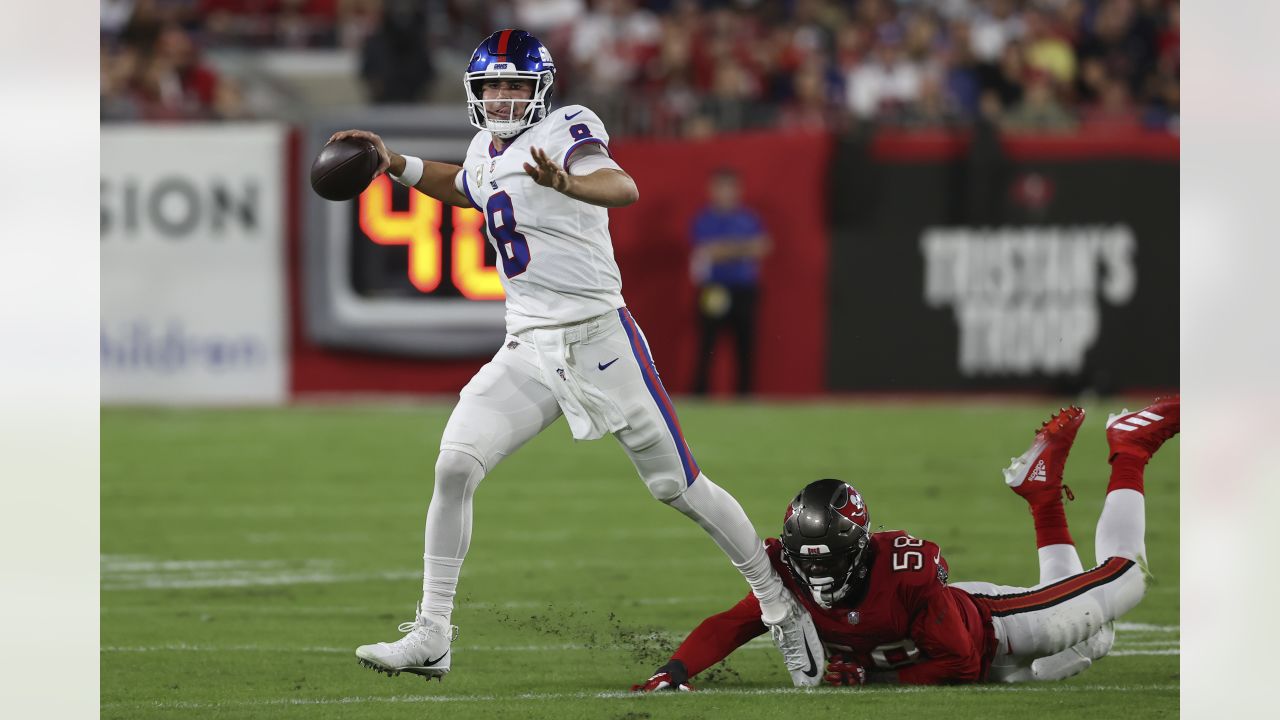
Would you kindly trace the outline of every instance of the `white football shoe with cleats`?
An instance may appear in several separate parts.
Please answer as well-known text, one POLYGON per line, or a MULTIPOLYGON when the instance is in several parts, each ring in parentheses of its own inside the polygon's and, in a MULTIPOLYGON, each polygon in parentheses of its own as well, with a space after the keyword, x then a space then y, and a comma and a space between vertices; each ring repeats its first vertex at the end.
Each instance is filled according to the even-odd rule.
POLYGON ((791 675, 794 686, 807 687, 820 685, 826 665, 825 650, 809 612, 786 591, 784 599, 788 606, 788 612, 783 618, 775 623, 764 621, 776 646, 782 654, 786 666, 791 675))
POLYGON ((407 634, 399 640, 359 646, 355 651, 360 665, 392 677, 404 672, 425 676, 428 681, 432 678, 441 678, 449 672, 451 664, 451 645, 458 635, 458 627, 433 621, 422 613, 419 607, 415 620, 400 624, 398 630, 407 634))

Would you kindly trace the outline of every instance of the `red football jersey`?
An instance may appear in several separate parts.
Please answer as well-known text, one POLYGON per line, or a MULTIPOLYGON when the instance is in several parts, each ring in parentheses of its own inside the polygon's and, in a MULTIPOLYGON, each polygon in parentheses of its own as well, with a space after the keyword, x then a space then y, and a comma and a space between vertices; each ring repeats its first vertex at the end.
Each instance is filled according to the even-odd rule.
MULTIPOLYGON (((839 603, 829 610, 815 603, 808 588, 795 579, 782 556, 782 544, 772 537, 766 541, 768 556, 789 590, 796 596, 812 616, 829 655, 840 653, 850 655, 870 672, 896 671, 899 682, 918 684, 973 682, 984 679, 996 646, 989 613, 979 608, 965 592, 947 585, 947 565, 935 543, 912 537, 904 531, 883 531, 871 535, 868 588, 864 596, 854 604, 839 603)), ((672 658, 683 661, 691 677, 714 664, 751 639, 765 633, 758 600, 750 593, 730 610, 708 618, 686 638, 672 658)))

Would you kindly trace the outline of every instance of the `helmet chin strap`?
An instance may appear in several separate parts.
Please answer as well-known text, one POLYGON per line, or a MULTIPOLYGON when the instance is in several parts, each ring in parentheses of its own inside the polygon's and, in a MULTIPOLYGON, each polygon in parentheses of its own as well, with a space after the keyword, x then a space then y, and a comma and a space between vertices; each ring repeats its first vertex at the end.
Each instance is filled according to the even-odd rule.
POLYGON ((512 122, 506 121, 500 122, 487 119, 486 125, 490 133, 496 137, 503 139, 509 139, 519 134, 525 128, 518 122, 512 122))

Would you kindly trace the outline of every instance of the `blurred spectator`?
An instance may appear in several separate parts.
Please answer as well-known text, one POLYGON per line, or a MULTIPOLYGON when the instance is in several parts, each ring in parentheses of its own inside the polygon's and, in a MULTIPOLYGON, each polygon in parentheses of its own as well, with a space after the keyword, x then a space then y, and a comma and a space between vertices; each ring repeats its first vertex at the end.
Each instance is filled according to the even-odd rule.
POLYGON ((427 20, 422 4, 413 0, 385 0, 381 22, 377 29, 366 41, 362 51, 361 76, 366 84, 370 101, 376 104, 409 103, 420 101, 429 91, 435 74, 427 40, 427 20))
POLYGON ((1144 128, 1151 130, 1163 130, 1175 134, 1179 133, 1180 93, 1180 87, 1177 77, 1165 77, 1158 80, 1155 96, 1152 103, 1144 113, 1142 121, 1144 128))
POLYGON ((718 338, 725 329, 731 328, 734 334, 737 371, 737 393, 741 396, 750 393, 753 380, 753 357, 760 260, 769 252, 770 243, 764 227, 756 213, 742 204, 740 179, 736 170, 721 168, 710 177, 709 188, 710 204, 695 217, 692 229, 691 275, 698 288, 698 308, 701 331, 695 374, 694 393, 704 395, 708 392, 711 359, 718 338))
POLYGON ((126 25, 134 13, 134 0, 101 0, 100 13, 100 26, 103 36, 117 36, 126 25))
POLYGON ((945 94, 962 118, 976 116, 978 111, 978 103, 981 90, 981 78, 969 39, 969 27, 966 22, 956 21, 949 26, 949 39, 939 43, 935 50, 935 63, 942 69, 945 94))
POLYGON ((1053 77, 1056 82, 1062 85, 1070 84, 1074 80, 1076 72, 1076 59, 1073 47, 1066 41, 1060 31, 1054 25, 1048 14, 1032 7, 1025 14, 1025 42, 1027 63, 1031 68, 1046 72, 1053 77))
MULTIPOLYGON (((240 115, 239 83, 222 86, 223 74, 199 61, 178 68, 160 38, 171 26, 185 32, 190 43, 243 53, 267 48, 348 49, 360 51, 362 75, 372 102, 413 102, 430 95, 435 75, 432 60, 458 62, 492 29, 520 25, 538 34, 558 61, 557 101, 591 105, 618 134, 699 135, 765 126, 849 128, 851 119, 914 128, 950 127, 1009 115, 1014 126, 1064 126, 1079 112, 1086 128, 1115 130, 1137 122, 1146 129, 1176 132, 1179 105, 1180 7, 1179 0, 102 0, 102 117, 208 118, 240 115), (1030 100, 1026 96, 1042 74, 1052 81, 1030 100)), ((232 53, 228 67, 242 73, 255 65, 232 53)))
POLYGON ((1024 32, 1024 24, 1022 18, 1015 13, 1016 6, 1013 0, 983 0, 980 10, 975 14, 971 29, 971 40, 974 53, 980 62, 993 63, 1002 56, 1008 44, 1021 38, 1024 32))
POLYGON ((647 10, 637 7, 635 0, 596 0, 591 11, 575 25, 570 51, 572 62, 584 70, 580 79, 583 90, 593 94, 605 94, 618 91, 636 79, 640 68, 650 57, 656 54, 661 34, 661 27, 656 17, 647 10))
POLYGON ((1081 57, 1097 57, 1101 59, 1109 76, 1124 81, 1133 89, 1139 88, 1142 78, 1154 67, 1156 44, 1154 19, 1144 15, 1141 19, 1137 15, 1134 0, 1102 0, 1093 19, 1092 32, 1085 36, 1079 47, 1081 57))
POLYGON ((1082 129, 1099 134, 1119 134, 1139 130, 1141 126, 1137 110, 1132 104, 1128 87, 1121 80, 1109 79, 1104 82, 1101 93, 1097 101, 1085 107, 1081 113, 1082 129))
POLYGON ((216 117, 215 104, 220 80, 218 74, 201 60, 199 51, 189 34, 176 24, 169 24, 160 29, 148 54, 130 49, 122 58, 127 58, 129 53, 137 52, 133 59, 127 60, 119 72, 131 71, 129 79, 121 82, 130 97, 126 101, 139 118, 150 120, 168 120, 201 119, 216 117))
POLYGON ((952 99, 947 94, 941 76, 935 72, 926 72, 922 76, 918 101, 905 108, 898 122, 901 127, 912 129, 944 129, 958 126, 962 123, 963 117, 952 99))
POLYGON ((154 45, 160 33, 163 22, 162 15, 158 6, 156 0, 136 0, 132 6, 132 13, 119 32, 118 40, 120 45, 133 48, 142 52, 149 53, 154 45))
POLYGON ((212 45, 238 45, 254 47, 269 47, 276 38, 275 19, 280 7, 280 0, 199 0, 199 14, 204 20, 204 27, 207 41, 212 45))
POLYGON ((1109 80, 1106 67, 1101 58, 1097 57, 1090 57, 1083 60, 1075 87, 1076 101, 1083 103, 1089 103, 1096 102, 1101 96, 1104 87, 1109 80))
POLYGON ((1003 126, 1008 130, 1026 132, 1062 132, 1074 129, 1076 121, 1059 100, 1051 78, 1047 73, 1037 72, 1031 74, 1025 95, 1020 103, 1004 116, 1003 126))
POLYGON ((1158 39, 1158 50, 1160 61, 1172 60, 1172 65, 1177 66, 1180 52, 1180 3, 1176 0, 1171 0, 1165 12, 1164 24, 1160 31, 1158 39))
POLYGON ((129 46, 113 52, 104 43, 100 51, 100 114, 103 119, 112 120, 135 120, 141 118, 141 111, 132 94, 134 77, 138 74, 139 53, 129 46))
POLYGON ((275 29, 276 44, 288 47, 332 46, 336 44, 336 29, 335 24, 337 0, 279 0, 280 4, 275 29))
POLYGON ((726 57, 718 62, 715 68, 710 92, 703 97, 700 108, 700 114, 711 119, 719 128, 743 128, 757 121, 750 116, 754 110, 752 100, 759 95, 760 89, 754 77, 744 69, 742 65, 731 58, 726 57))
POLYGON ((837 33, 835 41, 835 65, 840 72, 847 75, 868 57, 871 45, 871 34, 867 26, 859 21, 855 20, 842 26, 837 33))
POLYGON ((1003 106, 1011 107, 1021 102, 1024 92, 1024 86, 1028 73, 1024 60, 1023 49, 1020 43, 1014 42, 1006 45, 1002 51, 999 63, 995 65, 988 64, 980 66, 979 70, 982 80, 982 89, 993 91, 1003 106))
POLYGON ((899 112, 904 104, 913 102, 920 96, 921 74, 918 65, 904 56, 902 52, 902 36, 900 28, 891 25, 881 27, 877 34, 876 46, 871 60, 862 64, 849 74, 847 81, 847 99, 850 109, 861 118, 868 119, 880 114, 899 112))
POLYGON ((828 81, 820 62, 809 62, 796 74, 793 84, 793 97, 782 109, 777 125, 782 128, 802 130, 817 130, 834 129, 841 115, 839 105, 833 102, 828 81))
POLYGON ((514 15, 515 25, 540 37, 561 27, 574 22, 586 12, 585 0, 514 0, 514 15))

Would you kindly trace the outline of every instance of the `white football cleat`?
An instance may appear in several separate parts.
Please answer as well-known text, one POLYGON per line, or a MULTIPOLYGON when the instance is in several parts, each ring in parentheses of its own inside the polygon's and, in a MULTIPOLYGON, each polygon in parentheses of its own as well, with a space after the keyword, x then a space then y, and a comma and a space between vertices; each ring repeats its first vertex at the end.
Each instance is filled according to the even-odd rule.
POLYGON ((826 663, 825 650, 809 612, 788 593, 785 598, 789 608, 786 616, 776 623, 764 622, 770 631, 773 641, 783 656, 784 662, 791 675, 794 685, 798 687, 816 686, 821 682, 826 663))
POLYGON ((395 676, 402 672, 422 675, 428 680, 434 677, 442 678, 449 672, 451 663, 451 644, 458 634, 458 627, 433 621, 420 612, 413 621, 400 624, 398 630, 407 634, 399 640, 359 646, 356 650, 356 655, 361 665, 389 676, 395 676))

